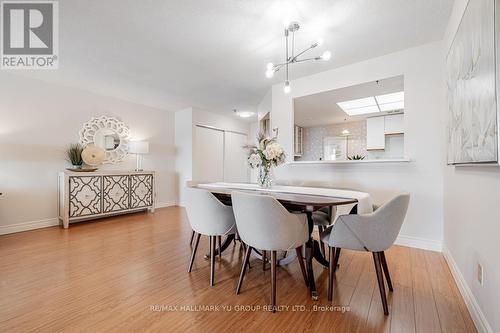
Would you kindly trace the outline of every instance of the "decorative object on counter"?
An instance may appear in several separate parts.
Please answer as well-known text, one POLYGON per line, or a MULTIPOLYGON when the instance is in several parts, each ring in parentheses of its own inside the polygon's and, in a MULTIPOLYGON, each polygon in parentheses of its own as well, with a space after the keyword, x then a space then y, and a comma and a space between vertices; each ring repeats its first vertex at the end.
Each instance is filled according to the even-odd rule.
POLYGON ((356 154, 356 155, 347 156, 349 157, 346 159, 351 160, 364 160, 365 158, 365 156, 360 155, 356 154))
POLYGON ((448 111, 447 136, 447 164, 483 163, 498 163, 498 112, 497 97, 500 92, 497 77, 496 81, 495 68, 499 66, 498 47, 498 37, 495 44, 495 26, 500 25, 500 19, 495 17, 495 8, 498 3, 492 0, 484 1, 469 1, 453 40, 446 59, 447 75, 448 111))
POLYGON ((127 155, 130 136, 128 127, 123 122, 118 119, 113 117, 102 116, 100 117, 93 117, 89 122, 85 123, 79 133, 80 137, 80 144, 85 147, 90 144, 94 144, 95 146, 104 150, 105 154, 103 162, 105 164, 115 164, 122 161, 127 155))
POLYGON ((268 188, 272 186, 273 182, 272 167, 280 165, 284 163, 286 159, 286 155, 282 146, 276 142, 276 137, 270 138, 265 138, 261 132, 257 138, 258 142, 258 146, 246 146, 250 151, 248 159, 249 166, 252 168, 259 168, 258 183, 260 187, 268 188))
POLYGON ((83 162, 88 165, 91 166, 97 166, 103 164, 103 163, 105 156, 105 152, 102 148, 97 147, 93 144, 88 144, 83 150, 81 154, 83 162))
POLYGON ((132 141, 130 142, 129 143, 129 153, 132 154, 136 154, 136 167, 135 171, 143 171, 142 167, 143 157, 142 155, 150 153, 149 152, 149 142, 147 141, 132 141))
POLYGON ((327 136, 323 138, 323 160, 329 161, 340 160, 347 160, 347 144, 348 136, 327 136))
POLYGON ((83 168, 66 168, 66 170, 74 172, 93 172, 99 169, 94 167, 89 168, 85 168, 81 167, 83 168))
POLYGON ((73 166, 74 167, 69 170, 77 169, 81 169, 82 167, 83 162, 82 157, 82 152, 83 148, 80 144, 76 143, 78 144, 70 144, 66 151, 67 159, 73 166))

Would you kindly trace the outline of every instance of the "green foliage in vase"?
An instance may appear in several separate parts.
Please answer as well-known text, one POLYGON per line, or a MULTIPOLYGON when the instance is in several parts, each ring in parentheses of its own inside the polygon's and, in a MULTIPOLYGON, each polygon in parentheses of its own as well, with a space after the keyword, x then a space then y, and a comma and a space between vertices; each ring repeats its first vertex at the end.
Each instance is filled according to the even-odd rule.
POLYGON ((72 165, 76 166, 80 166, 84 163, 83 162, 81 155, 83 148, 80 144, 76 143, 78 144, 70 144, 66 151, 67 159, 72 165))
POLYGON ((357 155, 354 155, 348 156, 348 160, 361 160, 365 159, 365 156, 359 155, 355 154, 357 155))

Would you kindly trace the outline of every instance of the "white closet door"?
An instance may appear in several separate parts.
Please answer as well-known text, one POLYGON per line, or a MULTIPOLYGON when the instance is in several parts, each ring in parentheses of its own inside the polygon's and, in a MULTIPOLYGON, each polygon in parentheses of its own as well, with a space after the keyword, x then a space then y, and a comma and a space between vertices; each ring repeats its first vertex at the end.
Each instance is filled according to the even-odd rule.
POLYGON ((249 182, 249 168, 247 164, 247 155, 248 151, 242 147, 247 143, 247 135, 231 132, 225 132, 224 159, 224 182, 249 182))
POLYGON ((224 181, 224 132, 219 130, 196 126, 195 129, 195 147, 193 163, 193 181, 214 182, 224 181))

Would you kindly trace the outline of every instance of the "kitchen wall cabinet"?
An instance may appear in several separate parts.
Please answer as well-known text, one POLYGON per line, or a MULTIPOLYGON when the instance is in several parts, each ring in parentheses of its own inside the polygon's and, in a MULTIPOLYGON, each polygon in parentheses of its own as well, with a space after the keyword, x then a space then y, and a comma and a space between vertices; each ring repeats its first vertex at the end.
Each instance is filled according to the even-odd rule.
POLYGON ((385 147, 385 117, 382 116, 378 117, 367 118, 367 150, 383 150, 385 147))

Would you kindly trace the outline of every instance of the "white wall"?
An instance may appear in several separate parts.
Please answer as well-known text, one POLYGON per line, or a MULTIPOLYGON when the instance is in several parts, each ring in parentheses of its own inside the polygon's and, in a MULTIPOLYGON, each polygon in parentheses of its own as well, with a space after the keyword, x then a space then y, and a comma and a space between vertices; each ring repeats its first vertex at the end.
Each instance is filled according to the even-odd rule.
MULTIPOLYGON (((500 246, 500 212, 498 208, 500 196, 500 167, 461 166, 444 166, 444 251, 466 300, 469 305, 476 324, 483 331, 500 332, 500 258, 499 254, 500 246), (484 274, 484 283, 482 287, 476 280, 476 266, 478 262, 483 266, 484 274)), ((442 61, 444 66, 446 52, 449 48, 467 3, 467 0, 456 0, 446 33, 442 61)), ((443 108, 443 115, 447 113, 447 108, 443 108)))
POLYGON ((397 193, 406 191, 411 193, 411 201, 406 220, 402 228, 399 241, 404 244, 436 249, 441 249, 443 222, 443 212, 442 165, 443 161, 442 134, 442 111, 444 104, 442 53, 441 41, 376 58, 291 81, 292 93, 284 94, 281 83, 273 86, 271 123, 279 128, 279 140, 284 146, 290 160, 293 158, 293 98, 354 85, 404 74, 405 98, 405 154, 413 160, 409 163, 385 164, 331 165, 288 165, 277 168, 275 173, 278 180, 284 181, 316 183, 328 186, 351 188, 369 192, 373 195, 374 201, 380 203, 387 200, 397 193))
POLYGON ((193 164, 193 119, 192 108, 188 108, 175 112, 175 139, 176 159, 175 163, 176 179, 176 191, 178 194, 178 201, 181 206, 185 201, 184 187, 187 181, 192 180, 193 164))
POLYGON ((195 126, 199 125, 215 127, 219 129, 240 132, 248 135, 250 128, 250 123, 243 121, 231 116, 226 116, 216 113, 192 107, 175 112, 175 144, 177 152, 176 167, 176 179, 177 177, 176 187, 179 194, 179 205, 184 205, 185 201, 185 193, 184 189, 187 181, 197 181, 196 176, 196 170, 210 166, 203 165, 203 158, 199 158, 193 145, 196 141, 196 136, 195 126))
MULTIPOLYGON (((144 169, 157 171, 157 205, 175 204, 177 195, 174 184, 174 113, 95 94, 81 90, 66 87, 32 79, 2 71, 0 75, 0 192, 4 192, 0 199, 0 234, 30 228, 57 224, 57 173, 67 167, 64 151, 69 143, 76 143, 79 139, 78 132, 83 124, 95 116, 105 115, 118 117, 130 127, 132 138, 138 140, 142 139, 150 141, 150 154, 144 156, 144 169)), ((103 166, 101 170, 131 170, 135 168, 135 156, 128 156, 126 160, 120 164, 103 166)))

